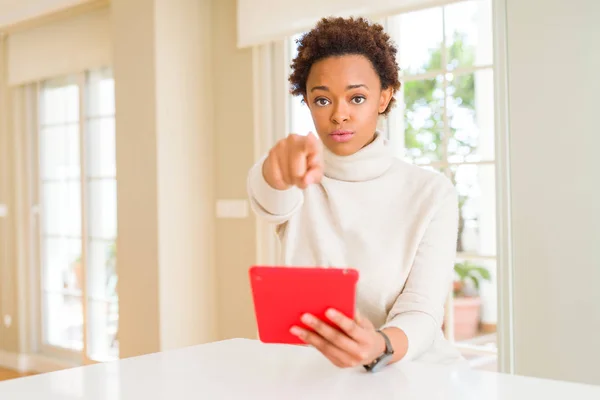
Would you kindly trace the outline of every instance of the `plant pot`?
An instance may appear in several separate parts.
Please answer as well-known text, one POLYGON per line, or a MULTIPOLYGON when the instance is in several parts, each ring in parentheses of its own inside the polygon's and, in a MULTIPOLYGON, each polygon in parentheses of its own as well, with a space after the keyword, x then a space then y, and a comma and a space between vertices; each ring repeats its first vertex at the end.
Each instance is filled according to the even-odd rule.
POLYGON ((479 326, 481 305, 481 297, 457 297, 453 299, 454 313, 454 336, 457 341, 469 339, 474 337, 477 335, 479 326))

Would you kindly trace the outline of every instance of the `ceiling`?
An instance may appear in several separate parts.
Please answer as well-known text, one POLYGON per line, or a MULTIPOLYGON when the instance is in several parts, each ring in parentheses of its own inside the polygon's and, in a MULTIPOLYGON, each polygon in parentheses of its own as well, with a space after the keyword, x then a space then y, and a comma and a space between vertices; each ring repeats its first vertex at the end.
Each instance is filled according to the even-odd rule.
POLYGON ((8 26, 34 18, 70 7, 91 1, 89 0, 0 0, 0 31, 8 26))

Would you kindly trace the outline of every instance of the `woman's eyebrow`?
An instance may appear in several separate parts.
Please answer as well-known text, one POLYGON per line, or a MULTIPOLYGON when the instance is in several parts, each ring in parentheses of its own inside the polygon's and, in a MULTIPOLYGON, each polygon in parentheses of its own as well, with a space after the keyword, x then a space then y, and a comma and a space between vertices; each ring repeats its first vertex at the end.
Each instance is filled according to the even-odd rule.
MULTIPOLYGON (((355 84, 351 85, 346 86, 346 90, 350 90, 362 87, 367 88, 365 89, 369 90, 368 86, 367 86, 364 84, 355 84)), ((318 90, 329 91, 329 88, 326 86, 316 86, 310 89, 311 92, 318 90)))
POLYGON ((369 90, 368 86, 364 84, 354 84, 356 85, 351 85, 347 86, 346 90, 350 90, 362 87, 367 88, 365 89, 369 90))

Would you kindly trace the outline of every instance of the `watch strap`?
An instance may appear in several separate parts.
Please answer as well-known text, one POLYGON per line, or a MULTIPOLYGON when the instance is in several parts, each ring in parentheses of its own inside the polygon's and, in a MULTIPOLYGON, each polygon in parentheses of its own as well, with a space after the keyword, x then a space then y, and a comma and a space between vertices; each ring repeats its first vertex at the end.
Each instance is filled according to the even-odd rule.
POLYGON ((384 338, 385 346, 386 347, 382 355, 381 355, 372 362, 370 364, 364 365, 365 369, 370 372, 374 372, 380 368, 381 368, 381 364, 385 361, 386 363, 390 359, 394 352, 391 342, 388 336, 381 330, 375 331, 380 334, 384 338))
POLYGON ((386 348, 384 354, 385 355, 389 355, 394 353, 394 351, 390 340, 388 336, 383 331, 379 330, 377 330, 378 333, 383 336, 385 342, 386 348))

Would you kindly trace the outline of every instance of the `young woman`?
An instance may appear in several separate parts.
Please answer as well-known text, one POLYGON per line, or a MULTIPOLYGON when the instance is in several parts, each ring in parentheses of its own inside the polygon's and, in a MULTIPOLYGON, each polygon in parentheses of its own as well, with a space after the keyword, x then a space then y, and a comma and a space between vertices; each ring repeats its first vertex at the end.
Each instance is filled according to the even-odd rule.
POLYGON ((460 354, 445 340, 441 329, 444 313, 444 304, 451 285, 457 237, 458 209, 456 192, 447 178, 395 158, 384 136, 376 130, 378 119, 388 114, 395 100, 394 96, 400 87, 395 48, 381 26, 360 18, 328 18, 321 21, 299 40, 298 56, 293 60, 290 80, 293 94, 301 96, 310 110, 319 139, 311 133, 306 136, 291 134, 277 143, 265 158, 249 171, 248 188, 253 210, 261 217, 275 225, 286 265, 352 267, 360 271, 357 293, 358 318, 351 320, 332 309, 327 315, 327 323, 307 314, 301 320, 314 331, 293 327, 291 332, 317 349, 338 367, 366 366, 370 371, 400 360, 416 360, 445 363, 461 360, 460 354))

